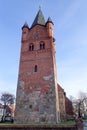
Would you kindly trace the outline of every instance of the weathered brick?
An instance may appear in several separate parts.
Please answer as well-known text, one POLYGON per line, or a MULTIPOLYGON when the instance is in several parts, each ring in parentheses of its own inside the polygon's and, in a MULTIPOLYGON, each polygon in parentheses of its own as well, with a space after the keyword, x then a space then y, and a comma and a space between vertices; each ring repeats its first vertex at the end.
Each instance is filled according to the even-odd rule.
POLYGON ((49 27, 53 28, 53 24, 49 22, 44 26, 38 25, 37 25, 32 28, 29 29, 23 28, 22 37, 22 43, 20 59, 19 74, 18 78, 17 97, 16 107, 15 118, 15 123, 56 123, 58 122, 59 114, 58 116, 59 111, 58 96, 57 88, 56 71, 55 48, 55 44, 53 40, 53 33, 51 29, 49 28, 48 30, 48 26, 51 26, 49 27), (42 41, 45 45, 45 47, 44 49, 40 49, 40 45, 42 41), (32 44, 34 49, 31 50, 33 51, 30 51, 32 44), (36 69, 35 67, 36 65, 36 69))

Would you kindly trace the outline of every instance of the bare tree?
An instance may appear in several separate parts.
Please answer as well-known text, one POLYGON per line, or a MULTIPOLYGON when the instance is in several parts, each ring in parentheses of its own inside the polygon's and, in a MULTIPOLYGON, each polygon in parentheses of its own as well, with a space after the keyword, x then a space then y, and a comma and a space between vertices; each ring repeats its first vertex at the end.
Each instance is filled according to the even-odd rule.
POLYGON ((3 102, 4 106, 12 104, 14 104, 15 100, 15 96, 13 94, 7 93, 3 93, 1 96, 1 101, 3 102))
POLYGON ((85 115, 87 110, 86 111, 87 105, 87 93, 81 92, 79 93, 78 106, 78 116, 81 117, 85 115))
POLYGON ((82 117, 86 115, 87 113, 87 94, 83 92, 79 92, 79 96, 78 99, 75 99, 71 102, 73 102, 74 111, 75 115, 79 116, 77 117, 82 117))
POLYGON ((9 107, 9 105, 16 103, 15 102, 15 96, 13 94, 7 93, 6 92, 2 94, 0 99, 2 102, 4 106, 3 119, 4 121, 5 119, 5 118, 7 111, 6 111, 8 107, 10 111, 11 111, 9 107))

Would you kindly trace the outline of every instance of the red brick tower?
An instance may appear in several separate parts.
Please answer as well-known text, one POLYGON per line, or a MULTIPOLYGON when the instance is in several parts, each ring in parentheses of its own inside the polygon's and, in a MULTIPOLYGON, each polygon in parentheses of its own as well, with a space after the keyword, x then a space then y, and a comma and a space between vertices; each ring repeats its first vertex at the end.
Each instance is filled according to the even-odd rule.
POLYGON ((59 117, 58 112, 59 114, 58 94, 57 90, 56 71, 55 49, 55 40, 53 36, 53 23, 50 17, 47 21, 46 23, 43 15, 41 9, 40 9, 37 14, 35 19, 31 27, 29 28, 27 23, 26 22, 22 28, 22 43, 20 59, 19 74, 18 78, 17 95, 16 107, 15 118, 15 123, 43 123, 41 124, 50 123, 58 123, 59 117))

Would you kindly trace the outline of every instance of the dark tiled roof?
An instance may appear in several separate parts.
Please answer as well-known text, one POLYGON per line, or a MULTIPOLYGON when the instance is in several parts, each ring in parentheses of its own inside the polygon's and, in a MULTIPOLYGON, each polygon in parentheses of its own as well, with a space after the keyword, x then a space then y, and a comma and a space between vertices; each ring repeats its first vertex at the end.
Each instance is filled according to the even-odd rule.
POLYGON ((51 18, 49 16, 47 21, 49 22, 52 22, 51 18))
POLYGON ((45 25, 45 19, 41 10, 40 8, 37 14, 31 27, 32 27, 38 24, 41 25, 45 25))
POLYGON ((28 24, 26 23, 28 22, 25 22, 22 28, 23 30, 24 27, 29 28, 28 24))
POLYGON ((47 22, 47 23, 50 22, 53 24, 52 20, 49 16, 47 22))

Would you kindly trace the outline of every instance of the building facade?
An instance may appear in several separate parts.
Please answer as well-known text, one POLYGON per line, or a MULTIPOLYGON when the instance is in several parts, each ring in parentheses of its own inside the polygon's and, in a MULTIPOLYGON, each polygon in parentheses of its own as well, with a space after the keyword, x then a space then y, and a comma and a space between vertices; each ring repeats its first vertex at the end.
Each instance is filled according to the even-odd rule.
POLYGON ((15 123, 22 123, 27 124, 31 123, 52 124, 58 123, 59 119, 60 121, 59 110, 59 105, 58 94, 57 83, 56 68, 55 49, 55 40, 53 34, 53 23, 50 17, 48 19, 45 23, 45 20, 42 12, 41 9, 40 9, 37 14, 33 23, 31 27, 30 28, 26 22, 22 28, 22 37, 21 44, 22 42, 21 49, 20 59, 19 72, 18 78, 17 95, 16 105, 15 118, 15 123))
POLYGON ((73 111, 73 108, 72 103, 68 97, 67 98, 66 93, 62 87, 58 84, 57 87, 58 85, 58 94, 59 102, 60 116, 60 121, 70 120, 73 119, 73 113, 74 115, 73 111))
POLYGON ((66 114, 66 119, 68 120, 73 119, 73 114, 74 116, 72 103, 69 98, 65 97, 65 102, 66 114))
POLYGON ((58 93, 59 103, 60 115, 60 119, 61 121, 65 121, 66 119, 66 107, 65 102, 66 98, 64 89, 58 84, 57 87, 58 85, 58 93))

